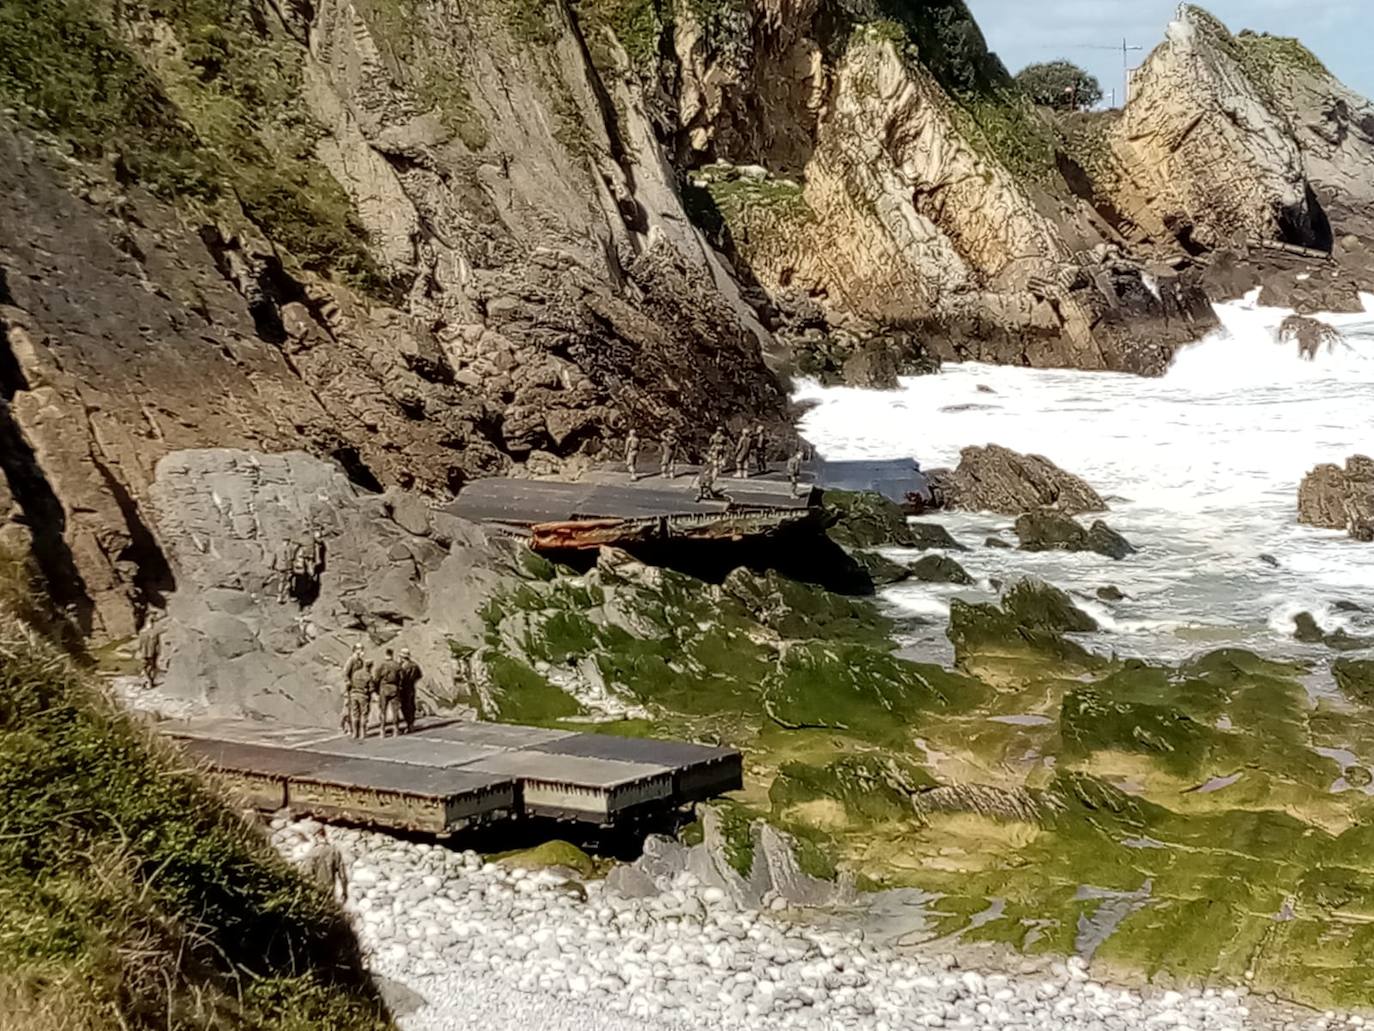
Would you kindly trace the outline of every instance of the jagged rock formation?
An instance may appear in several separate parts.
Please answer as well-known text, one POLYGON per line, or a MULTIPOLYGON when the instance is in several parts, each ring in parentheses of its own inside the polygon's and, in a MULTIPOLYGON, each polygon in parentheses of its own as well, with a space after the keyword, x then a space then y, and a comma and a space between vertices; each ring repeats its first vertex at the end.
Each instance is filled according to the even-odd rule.
POLYGON ((1042 456, 1021 454, 997 445, 969 447, 961 451, 959 465, 953 470, 931 470, 929 478, 937 504, 946 508, 1016 515, 1041 509, 1052 509, 1065 515, 1104 511, 1107 507, 1105 501, 1082 479, 1064 471, 1042 456))
POLYGON ((168 543, 167 560, 178 589, 170 595, 162 636, 166 670, 160 688, 225 715, 260 715, 308 725, 331 725, 341 711, 342 667, 355 643, 363 643, 374 657, 382 647, 409 647, 425 672, 420 690, 434 706, 452 704, 468 686, 451 644, 474 646, 480 639, 481 602, 518 559, 509 544, 488 541, 476 527, 432 508, 420 496, 400 491, 372 495, 351 482, 340 467, 297 451, 268 455, 229 448, 174 452, 161 460, 149 495, 154 531, 168 543), (280 554, 285 542, 309 541, 314 530, 322 533, 324 569, 306 602, 278 601, 280 554))
POLYGON ((1161 44, 1132 77, 1132 100, 1109 136, 1112 170, 1106 179, 1117 208, 1142 237, 1161 238, 1165 232, 1194 254, 1222 251, 1226 260, 1210 275, 1214 287, 1235 292, 1260 283, 1273 293, 1265 301, 1283 304, 1306 297, 1324 309, 1359 309, 1355 293, 1374 266, 1374 105, 1341 85, 1299 41, 1244 32, 1237 36, 1201 8, 1185 4, 1161 44), (1332 254, 1356 276, 1352 277, 1309 256, 1264 250, 1275 242, 1332 254))
POLYGON ((1280 341, 1291 345, 1295 344, 1299 356, 1307 360, 1315 360, 1324 345, 1328 353, 1333 353, 1345 343, 1339 331, 1323 322, 1301 314, 1288 315, 1279 326, 1278 333, 1280 341))
POLYGON ((1344 468, 1330 463, 1319 465, 1304 477, 1298 492, 1298 520, 1301 524, 1346 531, 1357 540, 1374 541, 1374 459, 1361 455, 1349 457, 1344 468))
POLYGON ((57 6, 27 1, 0 35, 5 102, 25 123, 0 120, 0 329, 7 486, 37 537, 35 551, 54 591, 88 633, 122 638, 171 584, 145 508, 156 462, 171 450, 218 445, 276 450, 297 446, 341 461, 358 484, 448 494, 470 476, 511 471, 541 474, 584 460, 625 425, 678 425, 687 448, 721 421, 782 420, 785 396, 760 359, 761 331, 688 217, 647 120, 609 97, 566 5, 347 2, 307 6, 235 0, 225 10, 82 1, 57 6))
POLYGON ((1100 520, 1095 520, 1087 530, 1074 519, 1059 512, 1046 510, 1025 513, 1017 518, 1014 529, 1020 542, 1020 550, 1029 551, 1066 550, 1076 552, 1091 551, 1118 560, 1137 551, 1124 537, 1100 520))

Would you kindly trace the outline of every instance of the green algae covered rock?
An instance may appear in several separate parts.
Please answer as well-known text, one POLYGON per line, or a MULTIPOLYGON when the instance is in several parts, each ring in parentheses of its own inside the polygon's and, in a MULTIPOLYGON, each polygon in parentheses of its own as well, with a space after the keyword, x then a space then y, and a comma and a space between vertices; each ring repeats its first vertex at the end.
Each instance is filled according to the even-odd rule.
POLYGON ((958 562, 944 555, 927 555, 910 566, 910 573, 914 578, 923 582, 944 583, 967 586, 972 585, 975 581, 958 562))
POLYGON ((596 862, 581 849, 566 841, 555 839, 527 849, 503 853, 492 857, 493 861, 503 866, 533 870, 540 870, 561 867, 572 871, 582 877, 593 877, 596 872, 596 862))
POLYGON ((1374 660, 1361 660, 1341 657, 1332 664, 1332 673, 1340 689, 1350 698, 1366 705, 1374 705, 1374 660))
POLYGON ((859 566, 869 577, 875 587, 885 586, 909 579, 913 573, 909 568, 891 560, 876 552, 860 550, 852 553, 852 557, 859 566))
POLYGON ((788 579, 773 571, 760 574, 740 567, 729 574, 722 585, 722 593, 737 601, 751 617, 789 640, 818 638, 868 641, 875 644, 887 643, 892 629, 892 621, 881 615, 871 603, 832 593, 821 588, 788 579))
POLYGON ((1079 759, 1101 750, 1148 753, 1158 758, 1171 773, 1182 775, 1195 773, 1202 768, 1211 748, 1213 731, 1169 706, 1115 700, 1099 690, 1084 689, 1069 693, 1061 704, 1060 725, 1064 759, 1079 759))
POLYGON ((1021 550, 1036 552, 1052 550, 1091 551, 1119 560, 1135 552, 1135 548, 1121 535, 1098 519, 1087 530, 1070 516, 1051 510, 1040 510, 1018 516, 1015 525, 1015 531, 1020 541, 1021 550))
POLYGON ((944 527, 933 523, 909 522, 900 506, 876 492, 852 492, 831 490, 824 493, 823 504, 838 516, 827 532, 832 540, 848 549, 861 549, 887 545, 922 549, 968 550, 952 537, 944 527))
POLYGON ((906 760, 874 753, 846 755, 823 766, 794 761, 783 764, 769 789, 769 799, 775 814, 783 818, 797 813, 797 807, 813 806, 819 802, 839 803, 848 822, 858 824, 918 819, 913 799, 917 792, 936 786, 936 781, 922 768, 906 760))
POLYGON ((1095 620, 1074 605, 1067 593, 1042 581, 1027 578, 1019 581, 1005 591, 1001 600, 1002 609, 1016 620, 1017 625, 1027 628, 1063 632, 1090 632, 1099 629, 1095 620))

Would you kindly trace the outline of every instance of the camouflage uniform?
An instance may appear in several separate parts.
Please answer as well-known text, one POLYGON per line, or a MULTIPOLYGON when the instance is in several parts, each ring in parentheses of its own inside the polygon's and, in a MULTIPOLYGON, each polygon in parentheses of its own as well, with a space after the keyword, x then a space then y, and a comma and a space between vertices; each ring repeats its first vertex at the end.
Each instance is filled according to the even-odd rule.
POLYGON ((735 477, 740 478, 747 478, 749 474, 749 458, 753 445, 750 433, 746 430, 742 433, 737 442, 734 451, 735 477))
POLYGON ((272 570, 275 575, 277 586, 277 602, 282 605, 288 600, 292 584, 292 575, 300 554, 300 544, 292 540, 283 541, 273 559, 272 570))
POLYGON ((717 499, 719 495, 715 488, 716 468, 713 462, 707 461, 701 468, 697 479, 698 491, 695 501, 717 499))
POLYGON ((753 431, 754 443, 753 448, 754 452, 756 471, 761 474, 767 472, 767 438, 766 431, 762 423, 757 423, 753 431))
POLYGON ((670 426, 664 432, 661 439, 660 475, 664 478, 670 479, 676 477, 676 465, 678 438, 675 428, 670 426))
POLYGON ((348 675, 346 728, 356 740, 366 736, 371 697, 377 689, 377 683, 370 663, 355 654, 360 661, 355 665, 351 659, 349 664, 351 669, 348 675))
POLYGON ((387 726, 390 719, 395 736, 399 736, 401 722, 400 699, 400 689, 401 673, 399 665, 388 648, 385 658, 377 665, 374 674, 378 692, 382 737, 387 736, 387 726))
POLYGON ((632 480, 637 477, 640 442, 636 431, 631 429, 625 440, 624 460, 629 474, 632 480))
POLYGON ((155 686, 159 663, 161 640, 161 629, 160 622, 156 616, 150 616, 140 631, 138 637, 138 648, 143 673, 149 689, 155 686))
POLYGON ((337 883, 341 900, 346 902, 348 898, 347 866, 339 849, 328 842, 321 831, 313 847, 302 861, 302 868, 307 877, 313 880, 332 895, 337 883))
POLYGON ((789 458, 787 462, 786 469, 787 476, 791 489, 791 493, 795 496, 797 493, 802 463, 802 454, 801 450, 796 450, 789 458))
POLYGON ((411 657, 408 649, 401 649, 399 665, 400 711, 408 733, 413 732, 417 711, 417 686, 423 672, 411 657))

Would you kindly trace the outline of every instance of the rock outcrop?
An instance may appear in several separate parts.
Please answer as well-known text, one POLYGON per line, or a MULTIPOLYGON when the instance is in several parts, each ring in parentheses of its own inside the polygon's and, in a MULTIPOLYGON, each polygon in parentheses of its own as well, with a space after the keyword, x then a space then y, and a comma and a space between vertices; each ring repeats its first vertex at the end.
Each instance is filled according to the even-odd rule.
POLYGON ((1039 509, 1051 509, 1066 515, 1103 511, 1108 507, 1102 498, 1082 479, 1060 469, 1043 456, 1020 454, 998 445, 968 447, 961 451, 959 465, 953 470, 932 470, 928 476, 938 505, 946 508, 1017 515, 1039 509))
POLYGON ((1344 468, 1334 464, 1321 464, 1305 476, 1298 491, 1298 521, 1306 525, 1347 531, 1355 540, 1374 541, 1374 459, 1361 455, 1349 457, 1344 468))
POLYGON ((1014 528, 1023 551, 1061 550, 1077 552, 1092 551, 1119 561, 1137 551, 1124 537, 1100 520, 1095 520, 1087 530, 1074 519, 1059 512, 1044 510, 1025 513, 1017 518, 1014 528))
POLYGON ((341 709, 343 665, 356 642, 375 654, 382 647, 409 647, 425 673, 419 690, 432 706, 452 705, 469 687, 451 645, 472 647, 480 642, 482 601, 518 559, 510 542, 489 542, 478 528, 432 508, 422 497, 402 491, 373 494, 356 487, 339 466, 296 451, 272 455, 229 449, 174 452, 160 460, 148 505, 157 535, 168 542, 167 559, 178 589, 168 597, 162 636, 166 670, 160 687, 173 696, 193 700, 215 714, 264 716, 311 725, 332 725, 341 709), (287 542, 308 541, 317 530, 324 545, 323 569, 304 604, 290 597, 279 603, 279 555, 287 542))

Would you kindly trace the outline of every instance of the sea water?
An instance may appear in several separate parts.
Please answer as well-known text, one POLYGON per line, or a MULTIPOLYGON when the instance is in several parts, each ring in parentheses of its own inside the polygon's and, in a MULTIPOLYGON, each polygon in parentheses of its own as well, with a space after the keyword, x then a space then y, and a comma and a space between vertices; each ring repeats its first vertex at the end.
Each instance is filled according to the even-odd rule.
MULTIPOLYGON (((955 556, 978 582, 972 589, 904 582, 883 591, 884 600, 908 617, 907 645, 930 658, 949 656, 943 635, 951 597, 990 600, 997 583, 1033 574, 1068 590, 1103 628, 1092 640, 1102 650, 1171 659, 1222 646, 1249 646, 1266 654, 1321 655, 1322 651, 1294 642, 1292 616, 1305 609, 1326 629, 1374 635, 1374 544, 1355 542, 1344 534, 1296 524, 1297 486, 1311 467, 1359 453, 1374 455, 1374 295, 1364 296, 1366 313, 1319 316, 1343 332, 1347 345, 1308 362, 1276 334, 1288 310, 1258 306, 1253 297, 1215 306, 1223 328, 1179 352, 1167 373, 1156 380, 1112 373, 1017 368, 973 363, 947 364, 939 375, 904 378, 898 391, 868 391, 800 383, 796 399, 814 404, 801 421, 803 432, 825 457, 836 459, 915 457, 925 469, 957 464, 961 447, 993 443, 1046 457, 1083 478, 1108 500, 1110 511, 1100 516, 1141 550, 1120 562, 1095 554, 998 550, 982 543, 991 535, 1016 544, 1009 517, 967 512, 933 517, 973 550, 955 556), (1127 595, 1121 602, 1099 602, 1095 590, 1110 584, 1127 595), (1338 602, 1354 602, 1367 612, 1344 611, 1338 602)), ((912 559, 915 553, 884 548, 891 558, 912 559)))

